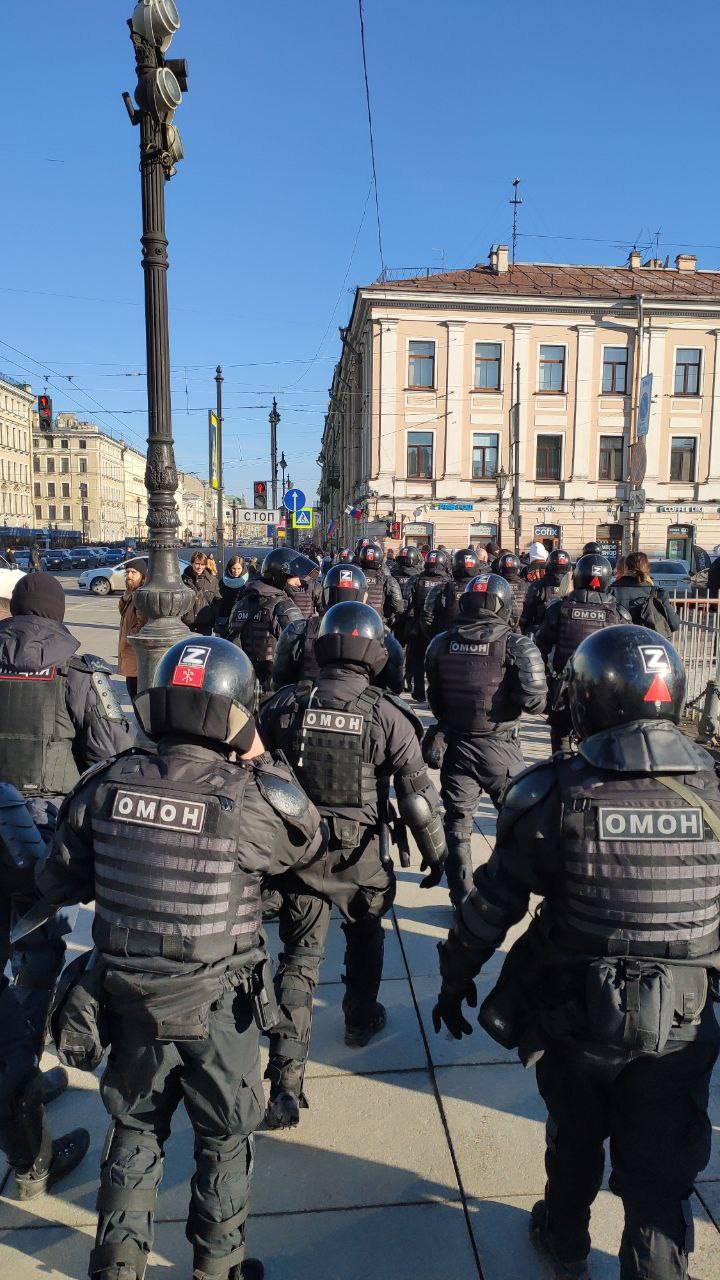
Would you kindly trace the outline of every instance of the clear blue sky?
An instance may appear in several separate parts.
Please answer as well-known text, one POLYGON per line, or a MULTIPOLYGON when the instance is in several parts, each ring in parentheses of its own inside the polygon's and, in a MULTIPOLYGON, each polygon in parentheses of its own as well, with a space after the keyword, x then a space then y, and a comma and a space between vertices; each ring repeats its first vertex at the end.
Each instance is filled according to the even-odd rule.
MULTIPOLYGON (((511 178, 523 178, 519 259, 621 263, 636 236, 645 245, 659 228, 661 255, 696 246, 701 266, 720 266, 717 75, 718 16, 715 0, 680 7, 669 0, 607 0, 600 6, 560 0, 365 0, 366 33, 376 141, 384 257, 389 266, 464 265, 485 259, 490 241, 509 239, 511 178)), ((355 284, 372 281, 380 270, 374 203, 366 204, 371 174, 356 0, 178 0, 183 23, 170 52, 190 62, 190 89, 177 116, 187 156, 167 190, 175 437, 179 465, 206 473, 206 410, 214 398, 213 367, 226 366, 226 487, 236 493, 269 474, 267 413, 275 391, 282 414, 279 438, 295 481, 314 494, 327 389, 355 284)), ((133 54, 125 22, 133 0, 4 2, 0 19, 3 84, 0 339, 29 357, 0 346, 0 369, 41 387, 50 370, 54 404, 94 418, 137 444, 145 435, 143 379, 125 374, 145 369, 136 130, 130 128, 120 94, 134 89, 133 54)))

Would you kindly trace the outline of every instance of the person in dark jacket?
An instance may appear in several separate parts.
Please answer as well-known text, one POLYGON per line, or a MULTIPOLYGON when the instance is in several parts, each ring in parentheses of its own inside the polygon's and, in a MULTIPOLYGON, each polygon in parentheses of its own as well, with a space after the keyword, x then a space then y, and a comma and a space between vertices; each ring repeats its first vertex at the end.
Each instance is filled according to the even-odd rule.
MULTIPOLYGON (((402 600, 402 608, 396 607, 392 623, 393 634, 403 649, 408 645, 410 616, 409 611, 414 581, 423 568, 423 558, 419 548, 413 545, 400 547, 390 571, 400 589, 402 600)), ((406 673, 405 680, 407 686, 410 676, 406 673)))
MULTIPOLYGON (((0 781, 17 789, 41 837, 51 839, 60 805, 85 769, 133 746, 136 732, 118 706, 108 679, 111 667, 100 658, 77 654, 79 644, 64 625, 65 594, 55 576, 39 571, 22 577, 12 592, 11 617, 0 623, 0 781)), ((83 1130, 51 1145, 43 1118, 43 1083, 35 1070, 43 1045, 48 1008, 66 954, 66 936, 73 930, 75 913, 62 913, 11 947, 9 937, 15 921, 35 904, 22 893, 4 894, 0 914, 0 972, 10 956, 13 978, 12 999, 19 1010, 21 1031, 0 1013, 0 1130, 9 1126, 8 1151, 22 1200, 39 1194, 77 1163, 88 1146, 83 1130)), ((50 1084, 49 1097, 61 1091, 50 1084)))
POLYGON ((579 559, 573 570, 573 589, 565 597, 552 600, 546 609, 543 621, 536 634, 535 641, 551 672, 549 707, 552 752, 570 747, 571 720, 567 702, 564 674, 569 659, 583 640, 600 629, 631 621, 629 613, 621 607, 610 591, 613 571, 610 561, 601 555, 587 554, 579 559))
POLYGON ((626 558, 624 575, 612 583, 610 592, 629 613, 634 623, 654 629, 667 637, 679 630, 680 619, 667 592, 653 585, 648 558, 643 552, 632 552, 626 558))
POLYGON ((363 571, 366 577, 368 586, 368 602, 388 624, 392 625, 394 618, 405 611, 405 603, 398 582, 384 564, 384 554, 382 548, 376 543, 369 542, 358 550, 354 561, 363 571))
POLYGON ((422 631, 428 641, 436 635, 448 630, 457 620, 459 612, 458 600, 468 581, 480 574, 483 568, 476 553, 470 548, 457 550, 452 556, 451 576, 433 586, 426 596, 422 611, 421 621, 422 631))
POLYGON ((712 562, 708 570, 707 589, 708 599, 717 600, 720 596, 720 554, 712 562))
POLYGON ((527 579, 523 574, 520 559, 513 553, 504 551, 498 559, 496 572, 506 580, 510 586, 513 594, 513 604, 510 619, 510 624, 514 631, 518 629, 529 587, 527 579))
POLYGON ((213 612, 213 629, 216 634, 224 637, 227 631, 230 617, 239 592, 248 582, 248 575, 243 557, 239 555, 232 555, 227 562, 218 595, 214 601, 213 612))
POLYGON ((415 699, 420 702, 425 699, 425 654, 430 637, 425 631, 423 625, 423 614, 426 599, 431 590, 440 584, 444 586, 450 578, 450 560, 445 550, 428 550, 422 569, 413 582, 407 609, 407 669, 412 682, 412 692, 415 699))
POLYGON ((473 818, 483 789, 497 807, 508 780, 526 767, 519 744, 517 722, 522 712, 541 713, 546 703, 547 687, 542 659, 532 640, 511 631, 512 590, 500 575, 489 574, 472 579, 459 599, 459 619, 450 630, 433 638, 426 652, 426 675, 429 705, 447 745, 441 767, 441 792, 445 810, 445 829, 448 846, 447 877, 452 902, 456 905, 469 890, 472 874, 471 841, 473 818))
POLYGON ((277 547, 264 558, 260 577, 249 582, 239 593, 228 623, 228 638, 243 649, 253 663, 263 694, 272 690, 272 669, 277 643, 284 629, 292 622, 302 620, 303 614, 293 598, 293 591, 301 588, 303 578, 307 578, 317 567, 310 558, 288 547, 277 547))
POLYGON ((498 980, 480 1010, 480 1025, 497 1041, 536 1069, 538 1087, 547 1108, 545 1193, 530 1214, 530 1238, 550 1259, 557 1280, 589 1280, 591 1206, 602 1186, 607 1138, 611 1165, 610 1190, 622 1200, 624 1224, 620 1246, 621 1280, 687 1280, 693 1233, 691 1200, 695 1182, 710 1158, 709 1086, 720 1038, 712 1006, 720 957, 720 790, 714 759, 679 731, 686 679, 678 654, 665 638, 643 628, 624 625, 596 631, 579 646, 569 664, 568 695, 579 754, 560 753, 514 779, 499 815, 494 853, 474 875, 474 888, 458 909, 453 929, 440 950, 441 991, 432 1018, 437 1032, 443 1023, 457 1040, 473 1031, 462 1004, 476 1005, 475 979, 514 926, 529 913, 531 895, 543 898, 527 930, 511 947, 498 980))
POLYGON ((193 553, 191 564, 182 573, 182 580, 193 592, 193 600, 190 608, 181 620, 192 630, 199 634, 208 635, 212 633, 214 619, 215 603, 220 593, 217 574, 210 569, 207 555, 200 551, 193 553))
POLYGON ((103 998, 110 1053, 100 1090, 113 1124, 103 1152, 97 1201, 98 1223, 88 1271, 92 1280, 141 1280, 152 1248, 155 1206, 173 1114, 182 1101, 194 1131, 194 1166, 186 1234, 193 1247, 193 1280, 257 1280, 263 1266, 244 1257, 245 1227, 253 1165, 253 1132, 262 1119, 262 1088, 259 1071, 259 1031, 271 1024, 272 986, 261 921, 260 888, 263 875, 308 867, 323 850, 319 815, 284 763, 274 761, 264 749, 253 719, 258 687, 249 659, 223 638, 194 636, 175 645, 159 662, 151 688, 138 697, 138 716, 157 749, 128 752, 78 784, 65 807, 50 856, 37 875, 38 888, 48 905, 95 901, 93 937, 102 970, 103 998))
POLYGON ((566 594, 564 587, 566 576, 571 566, 570 556, 563 549, 556 549, 551 552, 537 577, 533 576, 533 569, 529 567, 527 576, 528 588, 523 605, 519 626, 524 635, 534 635, 542 622, 548 604, 559 595, 566 594))
MULTIPOLYGON (((367 580, 362 570, 356 565, 335 565, 327 572, 322 584, 318 615, 291 623, 285 628, 278 642, 273 663, 273 685, 275 689, 306 680, 315 681, 320 671, 315 649, 322 618, 329 608, 340 602, 356 600, 366 604, 368 593, 367 580)), ((404 659, 403 650, 385 623, 383 623, 385 646, 388 652, 388 661, 371 683, 398 696, 404 690, 404 659)))

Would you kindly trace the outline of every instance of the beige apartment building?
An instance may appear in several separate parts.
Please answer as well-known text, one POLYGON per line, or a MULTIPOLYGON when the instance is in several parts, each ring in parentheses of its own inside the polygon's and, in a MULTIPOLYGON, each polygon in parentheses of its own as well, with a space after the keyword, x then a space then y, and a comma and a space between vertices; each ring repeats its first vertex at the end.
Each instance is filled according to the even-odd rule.
POLYGON ((640 376, 653 374, 643 483, 646 507, 640 518, 640 542, 647 551, 684 555, 691 539, 709 549, 720 542, 720 272, 698 270, 695 256, 681 253, 670 268, 659 260, 643 263, 634 251, 624 267, 510 263, 506 246, 493 246, 488 261, 465 270, 382 281, 358 289, 333 381, 322 446, 321 504, 324 528, 333 516, 339 523, 341 543, 384 530, 386 519, 396 519, 402 540, 459 546, 493 537, 506 546, 514 546, 513 477, 518 472, 520 548, 537 538, 576 553, 588 539, 620 543, 629 525, 630 446, 635 436, 640 376), (509 478, 501 500, 497 475, 509 478), (360 521, 347 514, 352 507, 363 512, 360 521))
POLYGON ((0 526, 7 528, 32 528, 33 516, 31 489, 31 434, 32 414, 35 398, 29 385, 0 374, 0 526))
POLYGON ((95 424, 78 420, 74 413, 58 413, 52 432, 40 431, 36 413, 33 428, 33 491, 34 523, 37 528, 55 527, 80 532, 84 541, 101 544, 120 541, 127 536, 137 536, 138 510, 144 520, 145 503, 144 486, 141 494, 137 477, 144 474, 145 461, 143 456, 126 444, 107 435, 95 424), (129 510, 126 511, 126 476, 128 480, 129 510))

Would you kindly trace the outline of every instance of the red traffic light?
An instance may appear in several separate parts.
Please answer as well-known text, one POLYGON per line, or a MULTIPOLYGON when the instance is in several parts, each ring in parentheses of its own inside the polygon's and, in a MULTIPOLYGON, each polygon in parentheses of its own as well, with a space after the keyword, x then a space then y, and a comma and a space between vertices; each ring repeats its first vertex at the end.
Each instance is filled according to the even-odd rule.
POLYGON ((267 484, 263 481, 257 481, 253 483, 254 503, 255 509, 267 509, 267 484))
POLYGON ((44 394, 38 396, 38 415, 41 428, 50 428, 52 424, 52 401, 50 397, 44 394))

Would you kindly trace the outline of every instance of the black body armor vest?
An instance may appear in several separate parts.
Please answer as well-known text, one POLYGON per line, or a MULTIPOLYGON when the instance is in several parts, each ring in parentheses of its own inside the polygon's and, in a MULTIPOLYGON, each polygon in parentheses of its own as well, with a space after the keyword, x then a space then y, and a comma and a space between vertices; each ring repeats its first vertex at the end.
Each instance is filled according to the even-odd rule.
POLYGON ((553 671, 558 674, 563 671, 569 659, 582 641, 602 628, 618 623, 620 619, 614 603, 583 601, 575 601, 567 597, 561 604, 557 637, 553 657, 553 671))
POLYGON ((447 581, 447 575, 438 575, 432 576, 422 571, 415 579, 413 588, 412 599, 412 603, 416 616, 419 617, 424 606, 426 598, 430 591, 439 584, 444 585, 447 581))
POLYGON ((383 616, 385 596, 384 585, 384 574, 382 570, 372 569, 365 569, 364 571, 367 581, 367 603, 379 613, 381 617, 383 616))
POLYGON ((493 704, 505 674, 505 662, 508 632, 504 632, 497 640, 480 640, 464 638, 461 632, 452 631, 437 661, 438 685, 442 700, 442 718, 452 732, 474 734, 492 732, 498 720, 492 716, 493 704))
POLYGON ((261 663, 272 663, 280 630, 274 616, 276 606, 280 600, 287 598, 284 592, 266 583, 252 585, 241 597, 234 606, 230 621, 230 634, 238 638, 243 650, 254 665, 261 663))
POLYGON ((433 636, 449 630, 457 620, 459 615, 458 596, 458 587, 454 580, 450 579, 447 583, 442 586, 435 603, 432 622, 432 632, 433 636))
POLYGON ((375 768, 369 761, 369 732, 375 706, 383 695, 379 689, 367 688, 353 703, 325 702, 321 705, 316 701, 314 690, 298 690, 298 713, 289 754, 291 763, 305 792, 320 809, 351 808, 363 809, 376 804, 379 786, 375 768))
POLYGON ((295 676, 295 681, 315 681, 319 673, 320 669, 315 656, 315 644, 318 634, 321 619, 316 616, 307 619, 300 641, 300 663, 295 676))
POLYGON ((304 583, 300 587, 291 589, 291 598, 294 603, 302 614, 303 618, 308 619, 312 617, 315 611, 312 590, 308 584, 304 583))
MULTIPOLYGON (((706 824, 701 806, 684 801, 663 785, 658 776, 603 773, 568 763, 561 770, 563 882, 554 887, 542 911, 549 914, 553 937, 563 945, 603 955, 640 955, 680 959, 704 956, 717 950, 720 937, 720 841, 706 824)), ((685 775, 683 783, 705 798, 712 795, 711 807, 720 815, 714 774, 709 788, 707 773, 685 775)))
POLYGON ((122 955, 127 945, 135 954, 162 955, 177 960, 210 964, 254 948, 262 916, 259 878, 246 875, 238 866, 239 819, 248 775, 241 769, 223 785, 223 795, 192 794, 179 786, 144 784, 141 779, 123 777, 102 790, 97 810, 91 817, 95 858, 96 911, 94 937, 101 950, 122 955))
POLYGON ((25 795, 66 795, 81 776, 72 752, 76 731, 66 705, 67 667, 51 666, 41 671, 19 672, 7 666, 0 668, 0 780, 11 783, 25 795))

